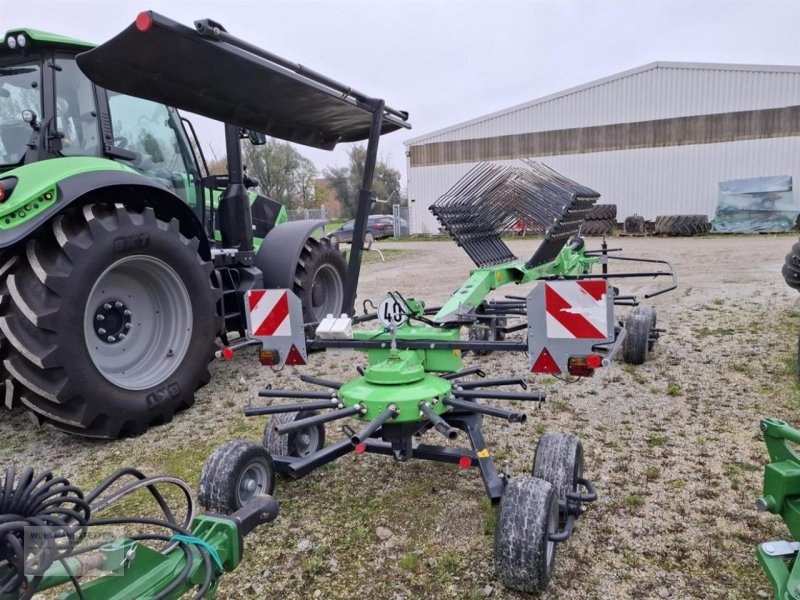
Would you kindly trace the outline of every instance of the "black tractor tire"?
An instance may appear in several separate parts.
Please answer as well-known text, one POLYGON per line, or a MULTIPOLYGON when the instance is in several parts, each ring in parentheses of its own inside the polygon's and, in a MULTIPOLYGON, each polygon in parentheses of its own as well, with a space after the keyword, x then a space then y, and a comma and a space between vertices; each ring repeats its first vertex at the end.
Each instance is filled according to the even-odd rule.
POLYGON ((505 587, 524 592, 541 592, 546 588, 552 575, 556 552, 556 544, 549 540, 549 535, 557 530, 559 519, 558 497, 555 489, 548 481, 528 476, 519 476, 511 479, 506 487, 501 501, 495 531, 495 566, 497 577, 505 587))
POLYGON ((616 229, 617 225, 616 221, 613 219, 605 219, 603 220, 587 220, 583 222, 580 232, 581 236, 598 236, 611 234, 616 229))
POLYGON ((669 235, 688 236, 701 234, 710 231, 710 224, 706 215, 665 215, 656 217, 654 227, 655 234, 669 235))
POLYGON ((652 306, 641 304, 634 309, 633 314, 645 315, 649 319, 650 325, 650 334, 648 340, 648 353, 653 350, 657 338, 654 335, 652 330, 656 328, 657 324, 657 314, 655 308, 651 307, 652 306))
POLYGON ((560 501, 566 502, 568 493, 578 492, 578 479, 582 477, 583 471, 583 452, 581 442, 576 436, 558 432, 549 432, 542 435, 537 445, 534 456, 532 471, 532 476, 549 482, 553 487, 560 501))
POLYGON ((793 244, 790 252, 785 257, 785 262, 782 268, 782 274, 787 285, 794 289, 800 290, 800 241, 793 244))
POLYGON ((264 429, 263 436, 263 445, 270 454, 277 456, 288 456, 304 458, 321 450, 325 444, 325 426, 321 424, 279 436, 274 431, 275 426, 289 423, 317 415, 318 411, 300 411, 302 412, 281 413, 271 416, 264 429))
POLYGON ((645 221, 643 217, 638 215, 634 215, 625 218, 624 223, 624 233, 645 234, 645 221))
MULTIPOLYGON (((303 309, 303 318, 305 323, 317 323, 330 314, 338 318, 342 313, 344 298, 344 288, 347 266, 342 253, 333 247, 329 239, 325 238, 320 239, 308 238, 301 252, 295 272, 293 290, 301 301, 303 309)), ((313 337, 315 326, 311 325, 307 327, 307 334, 313 337)))
POLYGON ((651 325, 651 321, 648 315, 642 314, 632 314, 625 320, 625 327, 627 334, 623 342, 622 352, 623 362, 630 364, 642 364, 647 360, 649 349, 649 341, 651 325))
POLYGON ((198 499, 200 503, 206 510, 225 515, 236 512, 256 495, 271 495, 274 489, 275 475, 273 460, 269 452, 261 445, 238 440, 229 442, 216 449, 205 462, 201 472, 198 499))
MULTIPOLYGON (((5 361, 8 356, 8 352, 10 344, 0 329, 0 405, 4 405, 8 409, 16 408, 19 404, 19 386, 14 385, 14 382, 5 366, 5 361)), ((0 314, 6 314, 10 301, 10 297, 6 280, 8 275, 20 259, 17 255, 9 257, 4 257, 0 266, 0 314)))
POLYGON ((588 220, 612 220, 616 221, 617 213, 617 204, 595 204, 590 210, 585 218, 588 220))
POLYGON ((199 240, 182 236, 177 219, 163 221, 149 207, 139 212, 119 204, 89 204, 56 217, 45 229, 27 242, 25 250, 4 281, 8 291, 7 309, 0 317, 0 330, 5 338, 5 366, 19 389, 21 401, 40 421, 68 432, 94 437, 113 438, 142 434, 149 426, 170 421, 175 413, 192 405, 195 391, 210 380, 209 365, 216 349, 216 338, 223 324, 217 305, 222 293, 211 282, 212 265, 198 254, 199 240))

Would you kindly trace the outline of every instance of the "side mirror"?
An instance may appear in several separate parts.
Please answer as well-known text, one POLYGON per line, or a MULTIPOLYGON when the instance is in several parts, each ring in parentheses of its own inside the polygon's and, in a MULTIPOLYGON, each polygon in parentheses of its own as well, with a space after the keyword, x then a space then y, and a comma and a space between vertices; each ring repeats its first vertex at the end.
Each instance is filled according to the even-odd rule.
POLYGON ((252 145, 262 145, 266 144, 266 135, 263 133, 250 130, 248 132, 248 138, 252 145))

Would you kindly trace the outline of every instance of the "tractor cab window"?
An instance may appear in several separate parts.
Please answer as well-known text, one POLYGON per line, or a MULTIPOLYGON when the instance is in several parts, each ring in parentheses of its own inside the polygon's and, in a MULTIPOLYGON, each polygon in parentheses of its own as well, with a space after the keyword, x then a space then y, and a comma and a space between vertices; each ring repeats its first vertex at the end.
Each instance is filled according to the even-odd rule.
POLYGON ((195 184, 198 179, 194 164, 189 158, 188 151, 177 132, 179 121, 174 109, 169 109, 162 104, 109 91, 109 107, 115 146, 131 151, 136 155, 134 159, 124 163, 140 171, 144 175, 159 182, 188 202, 194 203, 195 184))
POLYGON ((24 156, 33 131, 30 125, 23 120, 22 113, 26 110, 31 110, 41 119, 42 113, 40 78, 40 66, 38 62, 24 62, 10 65, 0 59, 0 166, 7 167, 20 163, 24 156))
POLYGON ((98 121, 92 84, 79 69, 73 57, 58 57, 56 61, 57 67, 55 74, 56 108, 56 128, 63 136, 61 153, 66 156, 84 155, 99 156, 102 150, 100 142, 98 121))

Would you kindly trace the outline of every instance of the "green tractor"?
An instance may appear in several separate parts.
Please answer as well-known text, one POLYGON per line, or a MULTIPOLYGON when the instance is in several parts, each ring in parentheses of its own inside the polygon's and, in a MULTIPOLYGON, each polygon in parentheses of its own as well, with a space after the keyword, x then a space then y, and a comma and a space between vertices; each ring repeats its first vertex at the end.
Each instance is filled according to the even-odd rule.
POLYGON ((367 164, 360 200, 369 203, 379 135, 408 126, 405 114, 335 81, 230 36, 218 22, 198 21, 193 30, 149 11, 101 49, 81 41, 28 29, 9 30, 0 42, 0 375, 6 407, 26 406, 37 422, 82 435, 110 438, 139 434, 193 404, 195 391, 210 381, 209 365, 218 351, 217 339, 245 331, 243 295, 252 288, 292 288, 302 302, 304 322, 314 324, 330 314, 353 311, 361 250, 352 253, 349 269, 340 253, 316 233, 323 221, 288 221, 284 206, 251 190, 258 184, 247 177, 242 161, 241 140, 263 144, 267 136, 330 150, 339 143, 369 139, 367 164), (210 175, 191 123, 175 107, 225 122, 228 175, 210 175))

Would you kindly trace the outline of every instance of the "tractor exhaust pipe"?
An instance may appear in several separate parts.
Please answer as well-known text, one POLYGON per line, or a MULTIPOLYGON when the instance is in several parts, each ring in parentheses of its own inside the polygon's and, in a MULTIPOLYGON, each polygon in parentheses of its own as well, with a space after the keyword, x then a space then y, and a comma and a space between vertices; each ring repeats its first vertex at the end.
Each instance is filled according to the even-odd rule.
POLYGON ((457 430, 453 428, 438 414, 434 412, 431 406, 428 402, 421 402, 419 405, 420 410, 425 416, 434 426, 435 429, 449 439, 453 440, 457 438, 458 434, 457 430))
POLYGON ((363 442, 374 434, 387 421, 395 417, 400 413, 396 405, 391 404, 373 420, 351 437, 351 442, 354 446, 363 442))
POLYGON ((352 407, 316 415, 284 424, 278 425, 273 428, 273 432, 277 435, 282 435, 306 428, 322 424, 366 412, 365 406, 357 404, 352 407))

